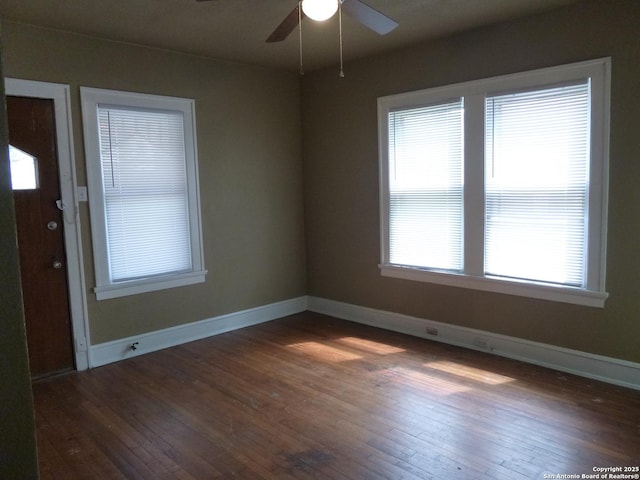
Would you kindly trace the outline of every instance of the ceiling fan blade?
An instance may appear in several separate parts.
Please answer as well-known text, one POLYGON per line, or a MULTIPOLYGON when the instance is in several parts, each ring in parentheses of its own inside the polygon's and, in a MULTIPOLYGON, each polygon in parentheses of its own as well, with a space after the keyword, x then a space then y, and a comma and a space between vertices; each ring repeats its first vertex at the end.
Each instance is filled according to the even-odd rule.
POLYGON ((395 29, 399 24, 394 20, 359 0, 342 0, 342 10, 356 20, 377 33, 381 35, 385 35, 395 29))
POLYGON ((296 6, 285 18, 281 23, 272 33, 266 40, 267 43, 279 42, 285 40, 292 31, 298 26, 299 22, 299 18, 304 19, 305 17, 304 12, 298 12, 298 6, 296 6))

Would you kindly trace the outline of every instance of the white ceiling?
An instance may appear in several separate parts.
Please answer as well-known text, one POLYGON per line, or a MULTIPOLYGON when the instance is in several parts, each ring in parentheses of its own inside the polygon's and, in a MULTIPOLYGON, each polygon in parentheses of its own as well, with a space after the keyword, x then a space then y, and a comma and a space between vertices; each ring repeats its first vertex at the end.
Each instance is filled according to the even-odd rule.
MULTIPOLYGON (((281 43, 265 43, 266 38, 296 5, 296 0, 215 0, 200 2, 193 0, 0 0, 0 16, 8 20, 65 30, 102 38, 190 53, 245 63, 297 70, 299 59, 298 35, 296 31, 281 43)), ((380 36, 345 16, 343 20, 344 50, 345 61, 391 50, 417 43, 424 40, 543 11, 576 2, 576 0, 365 0, 368 4, 399 22, 400 26, 386 36, 380 36)), ((316 23, 307 19, 303 23, 303 42, 304 66, 306 71, 337 64, 339 60, 338 20, 334 17, 325 23, 316 23)))

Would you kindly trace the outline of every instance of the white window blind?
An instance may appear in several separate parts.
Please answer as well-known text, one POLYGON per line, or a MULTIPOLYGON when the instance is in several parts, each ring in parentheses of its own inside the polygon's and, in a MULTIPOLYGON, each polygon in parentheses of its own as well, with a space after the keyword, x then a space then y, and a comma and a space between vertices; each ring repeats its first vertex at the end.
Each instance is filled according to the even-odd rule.
POLYGON ((389 165, 389 262, 398 265, 407 265, 445 270, 462 270, 463 256, 463 103, 461 98, 444 103, 392 111, 388 113, 389 165))
POLYGON ((99 105, 98 110, 99 138, 106 222, 106 232, 111 282, 119 282, 159 275, 192 271, 191 246, 185 160, 185 150, 182 112, 140 109, 99 105))
POLYGON ((586 275, 590 125, 589 120, 589 82, 504 95, 490 96, 486 99, 485 146, 485 274, 580 287, 585 287, 586 275))

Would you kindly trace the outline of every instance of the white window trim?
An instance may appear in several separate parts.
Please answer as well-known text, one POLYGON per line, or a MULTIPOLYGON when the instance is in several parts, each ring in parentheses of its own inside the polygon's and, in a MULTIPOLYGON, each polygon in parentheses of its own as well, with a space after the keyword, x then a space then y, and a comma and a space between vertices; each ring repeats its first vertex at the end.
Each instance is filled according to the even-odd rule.
POLYGON ((383 276, 426 282, 458 287, 602 308, 608 295, 605 289, 606 241, 608 190, 610 81, 611 63, 610 57, 588 61, 491 78, 378 98, 378 104, 381 246, 381 262, 379 267, 383 276), (577 288, 483 276, 483 256, 477 254, 484 250, 484 195, 482 183, 468 181, 475 178, 483 178, 484 152, 484 102, 486 96, 507 91, 562 83, 590 77, 592 84, 591 111, 591 149, 587 269, 587 288, 577 288), (459 274, 391 264, 388 251, 389 227, 388 134, 388 112, 394 109, 432 103, 458 97, 465 97, 465 158, 464 162, 465 188, 464 248, 465 272, 459 274))
POLYGON ((198 165, 196 147, 197 143, 195 125, 195 102, 190 99, 81 87, 81 95, 88 183, 96 281, 95 291, 97 300, 101 300, 114 298, 204 282, 207 272, 204 267, 204 261, 199 194, 198 165), (182 111, 184 119, 184 124, 188 201, 191 233, 192 271, 187 273, 172 274, 114 283, 110 282, 106 237, 105 207, 100 160, 100 152, 98 132, 98 105, 109 105, 139 108, 182 111))

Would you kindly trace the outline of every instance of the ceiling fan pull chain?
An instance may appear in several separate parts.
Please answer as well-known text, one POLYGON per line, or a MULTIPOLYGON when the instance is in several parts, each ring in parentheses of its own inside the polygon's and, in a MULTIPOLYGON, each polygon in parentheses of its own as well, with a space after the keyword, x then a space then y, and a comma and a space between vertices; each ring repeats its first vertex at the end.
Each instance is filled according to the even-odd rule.
POLYGON ((340 54, 340 70, 339 77, 344 78, 343 63, 343 46, 342 23, 342 0, 338 1, 339 32, 340 54))
POLYGON ((303 62, 303 55, 302 32, 302 10, 301 6, 302 2, 301 0, 298 3, 298 15, 299 37, 299 51, 300 59, 299 57, 300 65, 300 72, 299 70, 300 75, 304 75, 303 62))

